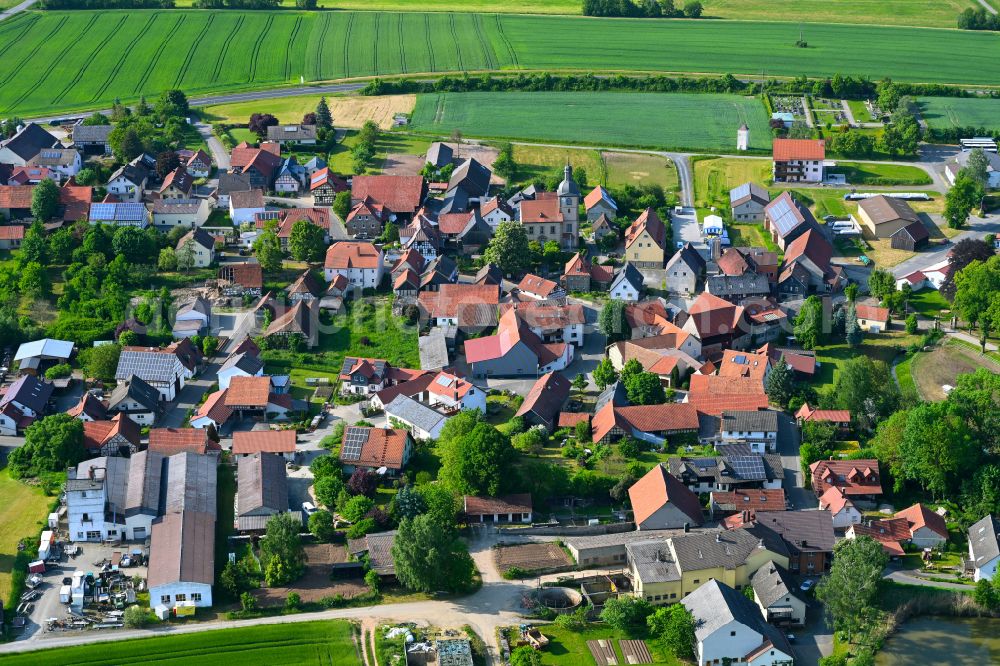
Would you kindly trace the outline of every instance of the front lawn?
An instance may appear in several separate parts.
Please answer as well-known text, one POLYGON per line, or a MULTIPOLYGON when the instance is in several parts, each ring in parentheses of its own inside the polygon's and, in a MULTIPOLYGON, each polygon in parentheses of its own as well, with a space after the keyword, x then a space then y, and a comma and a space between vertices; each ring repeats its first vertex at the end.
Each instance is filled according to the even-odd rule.
POLYGON ((0 470, 0 498, 4 499, 0 507, 0 600, 6 604, 11 588, 11 576, 18 543, 24 537, 35 539, 45 524, 49 508, 55 498, 47 497, 39 487, 27 485, 11 478, 7 469, 0 470))
POLYGON ((815 378, 817 386, 832 386, 835 382, 840 366, 862 353, 872 359, 883 361, 890 366, 894 358, 910 346, 919 342, 922 336, 917 335, 909 335, 901 331, 892 331, 880 334, 866 334, 862 343, 856 348, 852 348, 844 342, 840 342, 818 346, 815 351, 819 365, 815 378))
POLYGON ((920 185, 932 185, 932 180, 924 170, 915 166, 891 164, 881 164, 850 162, 838 162, 836 167, 829 169, 831 173, 844 174, 849 185, 887 186, 920 185))
POLYGON ((951 304, 938 290, 930 288, 926 288, 912 293, 908 300, 908 304, 911 309, 923 317, 931 318, 938 317, 942 311, 950 311, 952 306, 951 304))

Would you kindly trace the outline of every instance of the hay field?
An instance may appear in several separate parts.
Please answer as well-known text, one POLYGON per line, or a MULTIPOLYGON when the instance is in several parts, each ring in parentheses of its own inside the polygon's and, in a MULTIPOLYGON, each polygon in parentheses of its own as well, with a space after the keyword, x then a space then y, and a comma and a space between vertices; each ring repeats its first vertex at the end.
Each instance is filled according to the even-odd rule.
MULTIPOLYGON (((366 120, 373 120, 383 128, 391 128, 394 115, 398 113, 408 114, 413 110, 417 95, 389 95, 377 97, 349 96, 326 97, 336 126, 356 129, 361 127, 366 120)), ((270 113, 276 116, 281 123, 299 123, 305 113, 314 111, 321 96, 308 95, 277 98, 204 107, 207 119, 213 122, 234 123, 246 123, 252 113, 270 113)))

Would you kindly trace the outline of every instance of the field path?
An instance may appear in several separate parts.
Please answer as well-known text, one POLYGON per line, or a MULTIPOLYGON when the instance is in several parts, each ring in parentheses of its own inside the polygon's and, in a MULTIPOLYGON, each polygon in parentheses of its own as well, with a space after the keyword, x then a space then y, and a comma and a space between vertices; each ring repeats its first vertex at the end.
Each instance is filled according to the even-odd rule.
POLYGON ((0 14, 0 21, 2 21, 28 9, 35 4, 39 0, 26 0, 26 1, 7 10, 1 13, 0 14))
POLYGON ((988 12, 993 15, 997 15, 998 11, 986 0, 978 0, 979 4, 988 12))

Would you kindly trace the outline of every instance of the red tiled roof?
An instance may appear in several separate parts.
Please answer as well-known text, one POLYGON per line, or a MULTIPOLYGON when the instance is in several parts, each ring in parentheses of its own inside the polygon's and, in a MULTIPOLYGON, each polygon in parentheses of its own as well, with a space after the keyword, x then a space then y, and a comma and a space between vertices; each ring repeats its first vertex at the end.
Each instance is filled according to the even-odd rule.
POLYGON ((561 412, 559 416, 558 427, 563 428, 567 427, 574 428, 579 422, 590 422, 591 418, 591 414, 583 412, 561 412))
POLYGON ((381 255, 380 251, 370 242, 354 242, 342 241, 333 244, 327 250, 325 262, 325 268, 342 270, 351 268, 366 269, 377 269, 381 255))
POLYGON ((520 514, 532 512, 532 501, 530 493, 525 493, 496 497, 483 497, 467 495, 463 497, 464 513, 469 516, 491 516, 497 514, 520 514))
POLYGON ((628 489, 633 509, 634 519, 637 526, 653 515, 658 510, 668 503, 672 504, 690 518, 694 524, 700 525, 704 522, 700 502, 697 496, 680 481, 671 475, 662 464, 658 464, 628 489))
POLYGON ((309 207, 311 208, 290 208, 282 212, 281 222, 279 226, 278 237, 290 237, 292 228, 295 223, 301 220, 306 220, 326 231, 330 229, 330 214, 329 209, 323 208, 309 207))
POLYGON ((365 199, 369 197, 395 213, 411 214, 419 208, 423 198, 425 182, 423 176, 406 176, 379 175, 375 176, 355 176, 352 181, 352 200, 356 201, 365 199))
POLYGON ((810 407, 808 403, 804 403, 795 414, 796 419, 801 419, 805 421, 818 421, 838 423, 849 423, 851 419, 851 415, 849 410, 815 410, 810 407))
POLYGON ((783 489, 739 489, 728 492, 722 492, 716 491, 712 493, 712 501, 726 510, 742 511, 746 510, 755 511, 786 511, 785 494, 783 489))
POLYGON ((722 360, 719 364, 718 375, 726 377, 748 377, 763 380, 769 366, 770 362, 766 354, 739 351, 728 349, 724 351, 722 360))
POLYGON ((70 221, 87 220, 89 213, 89 209, 93 196, 93 187, 89 186, 70 185, 68 181, 59 191, 60 197, 60 202, 64 207, 63 220, 70 221))
POLYGON ((810 464, 810 470, 814 492, 819 496, 823 495, 829 487, 835 486, 841 489, 847 496, 868 495, 879 495, 883 493, 880 481, 878 461, 873 459, 862 460, 821 460, 810 464))
POLYGON ((200 405, 195 413, 192 417, 192 421, 199 418, 208 418, 220 425, 226 422, 231 415, 233 410, 226 403, 226 396, 227 390, 223 389, 215 392, 209 395, 204 403, 200 405))
POLYGON ((349 189, 348 183, 331 171, 327 166, 316 171, 310 179, 310 191, 313 191, 321 187, 328 186, 338 193, 349 189))
POLYGON ((944 518, 921 503, 917 503, 895 514, 895 518, 903 519, 907 521, 911 535, 914 532, 924 527, 929 529, 947 540, 949 536, 944 518))
POLYGON ((810 229, 794 240, 788 247, 784 257, 786 265, 800 257, 804 256, 812 261, 818 268, 824 272, 828 270, 833 250, 832 246, 818 230, 810 229))
POLYGON ((626 233, 625 244, 628 248, 636 239, 645 230, 661 250, 665 247, 666 233, 666 229, 663 222, 652 208, 647 208, 630 226, 626 233))
POLYGON ((355 458, 345 457, 345 449, 341 447, 340 460, 346 463, 364 467, 385 467, 397 470, 403 467, 409 433, 404 429, 369 428, 354 426, 348 426, 345 436, 353 431, 365 433, 367 436, 360 448, 359 455, 355 458))
POLYGON ((549 372, 538 379, 527 394, 521 406, 516 413, 516 416, 523 416, 531 412, 550 423, 557 420, 559 411, 569 395, 571 386, 569 381, 559 373, 549 372))
POLYGON ((532 200, 527 199, 520 202, 520 220, 522 224, 546 223, 562 223, 563 217, 559 204, 558 198, 552 197, 540 198, 532 200))
POLYGON ((258 288, 262 288, 263 284, 263 275, 261 265, 256 263, 237 263, 222 266, 219 271, 220 279, 225 280, 248 289, 258 288))
POLYGON ((869 525, 861 524, 852 525, 849 529, 849 533, 853 533, 854 537, 868 536, 879 542, 887 553, 892 556, 900 556, 904 554, 904 550, 901 544, 910 541, 911 535, 907 520, 902 518, 893 518, 872 521, 869 525))
POLYGON ((844 494, 837 486, 831 486, 819 497, 819 508, 823 510, 827 510, 835 515, 839 513, 847 506, 853 506, 853 502, 848 498, 844 494))
POLYGON ((718 260, 717 265, 722 273, 729 276, 743 276, 750 268, 749 264, 740 252, 735 248, 728 248, 718 260))
POLYGON ((241 431, 233 434, 232 452, 236 455, 265 452, 276 453, 293 453, 296 449, 296 434, 294 430, 283 430, 279 431, 267 430, 265 431, 241 431))
POLYGON ((565 343, 544 344, 537 335, 530 330, 528 326, 517 317, 515 310, 508 310, 500 319, 497 334, 476 339, 465 340, 466 361, 472 363, 504 357, 518 342, 523 342, 537 357, 539 366, 547 365, 561 356, 565 351, 565 343))
POLYGON ((86 448, 92 450, 98 450, 104 444, 115 436, 120 435, 133 445, 138 445, 140 441, 140 427, 129 417, 119 413, 110 420, 92 421, 84 421, 83 426, 83 443, 86 448))
POLYGON ((543 297, 547 297, 553 292, 557 290, 559 286, 556 282, 542 278, 536 275, 531 274, 527 274, 518 285, 518 289, 523 292, 529 292, 543 297))
POLYGON ((34 186, 30 185, 12 186, 0 185, 0 209, 30 209, 34 186))
POLYGON ((188 452, 203 455, 212 450, 221 450, 220 446, 209 438, 206 429, 188 428, 152 428, 149 433, 149 439, 148 450, 159 452, 169 455, 182 452, 188 452))
POLYGON ((446 213, 438 215, 438 229, 442 234, 451 235, 457 235, 464 231, 473 215, 472 211, 463 213, 446 213))
POLYGON ((718 417, 723 411, 734 410, 755 410, 768 408, 768 400, 761 380, 748 377, 733 377, 695 374, 691 376, 687 401, 700 411, 718 417))
POLYGON ((775 161, 820 160, 825 160, 825 142, 821 140, 803 139, 773 139, 773 156, 775 161))
POLYGON ((701 340, 733 331, 738 325, 742 312, 742 308, 707 292, 702 292, 688 309, 688 314, 693 320, 701 340))
POLYGON ((256 407, 263 408, 267 406, 270 389, 270 378, 266 376, 259 377, 255 376, 236 376, 231 379, 225 398, 225 404, 230 407, 256 407))
POLYGON ((0 228, 0 240, 21 240, 24 236, 25 227, 21 225, 2 225, 0 228))
MULTIPOLYGON (((478 311, 491 308, 494 316, 499 300, 499 289, 497 285, 463 284, 465 283, 453 284, 441 284, 437 292, 421 292, 418 297, 420 305, 434 318, 459 318, 459 325, 476 325, 471 321, 463 323, 463 314, 467 314, 471 318, 487 313, 478 311)), ((491 317, 489 322, 484 321, 481 325, 492 325, 497 321, 491 317)))
POLYGON ((863 319, 876 322, 886 322, 889 318, 889 310, 886 308, 862 304, 855 305, 855 311, 858 319, 863 319))

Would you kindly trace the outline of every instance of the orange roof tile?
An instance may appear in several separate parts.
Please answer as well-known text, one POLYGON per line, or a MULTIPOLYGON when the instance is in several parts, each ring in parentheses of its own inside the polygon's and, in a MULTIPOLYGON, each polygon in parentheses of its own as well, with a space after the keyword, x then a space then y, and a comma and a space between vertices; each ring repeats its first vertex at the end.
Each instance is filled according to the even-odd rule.
POLYGON ((266 376, 260 377, 235 376, 231 380, 225 396, 225 405, 232 407, 256 407, 263 408, 267 406, 270 389, 270 378, 266 376))
POLYGON ((233 434, 232 452, 236 455, 249 454, 264 452, 275 453, 291 453, 296 451, 296 434, 294 430, 283 430, 279 431, 268 430, 264 431, 241 431, 233 434))
POLYGON ((825 160, 825 142, 821 140, 803 139, 773 139, 773 156, 775 161, 820 160, 825 160))
POLYGON ((911 533, 925 527, 946 539, 950 538, 944 518, 921 503, 917 503, 903 510, 896 513, 894 517, 904 519, 907 521, 911 533))
POLYGON ((330 246, 326 252, 325 268, 342 270, 354 268, 367 269, 377 269, 382 254, 372 243, 364 242, 358 242, 340 241, 330 246))
POLYGON ((638 526, 666 504, 671 503, 691 519, 694 524, 701 525, 704 521, 698 497, 682 483, 670 474, 662 464, 658 464, 628 489, 633 509, 634 521, 638 526))
POLYGON ((626 231, 625 244, 627 249, 641 234, 645 230, 660 249, 665 249, 666 233, 666 229, 663 222, 652 208, 646 208, 626 231))

